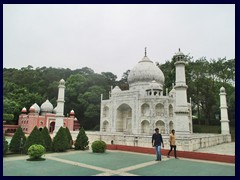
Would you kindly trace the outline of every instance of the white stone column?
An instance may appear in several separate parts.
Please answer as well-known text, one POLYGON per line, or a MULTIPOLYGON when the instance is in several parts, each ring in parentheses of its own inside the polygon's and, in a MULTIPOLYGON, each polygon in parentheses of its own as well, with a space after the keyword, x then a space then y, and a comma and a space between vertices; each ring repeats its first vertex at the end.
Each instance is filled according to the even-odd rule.
POLYGON ((223 87, 221 87, 220 90, 220 106, 221 118, 220 123, 221 121, 221 134, 230 134, 229 126, 228 113, 227 105, 226 96, 225 88, 223 87))
POLYGON ((175 64, 174 64, 176 69, 175 80, 176 81, 175 84, 174 88, 176 93, 175 106, 175 128, 176 134, 180 135, 181 136, 185 136, 190 134, 189 123, 189 119, 188 115, 189 115, 187 100, 187 90, 188 86, 186 85, 185 70, 185 63, 186 65, 185 59, 184 61, 185 55, 179 50, 179 51, 174 57, 176 60, 175 64))
MULTIPOLYGON (((103 111, 105 110, 103 109, 102 100, 103 100, 103 94, 101 94, 101 102, 100 102, 100 132, 102 132, 103 131, 103 124, 102 123, 103 123, 103 111)), ((109 122, 110 123, 110 122, 109 122)), ((110 125, 110 124, 109 124, 110 125)), ((110 127, 111 128, 111 127, 110 127)))
POLYGON ((58 98, 57 102, 56 115, 55 127, 54 132, 55 133, 58 131, 61 126, 63 126, 64 110, 64 104, 65 100, 64 102, 65 92, 65 82, 62 78, 59 82, 59 84, 58 89, 59 87, 58 94, 58 98))

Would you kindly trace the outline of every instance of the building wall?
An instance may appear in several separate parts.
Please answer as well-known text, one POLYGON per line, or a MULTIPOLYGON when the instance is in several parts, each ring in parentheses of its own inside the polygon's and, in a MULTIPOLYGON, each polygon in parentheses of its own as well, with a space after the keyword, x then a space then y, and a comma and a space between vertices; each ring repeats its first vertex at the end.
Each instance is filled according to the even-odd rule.
MULTIPOLYGON (((111 143, 118 145, 123 145, 141 147, 152 147, 152 136, 138 135, 125 135, 121 133, 106 133, 108 132, 102 133, 91 131, 86 131, 86 135, 88 136, 89 143, 89 147, 91 147, 91 144, 96 140, 100 140, 104 141, 108 144, 113 144, 111 143)), ((213 146, 219 144, 231 142, 231 135, 215 134, 191 134, 190 136, 186 137, 178 137, 177 135, 176 141, 177 145, 177 149, 181 151, 193 151, 202 148, 213 146)), ((169 149, 169 135, 161 135, 163 136, 164 146, 166 146, 162 149, 169 149)), ((77 130, 76 132, 71 132, 71 134, 74 140, 75 140, 78 134, 77 130)))
MULTIPOLYGON (((100 132, 121 132, 125 134, 143 134, 148 135, 152 133, 157 126, 162 134, 168 134, 174 128, 176 124, 175 115, 175 98, 173 97, 160 95, 154 96, 150 96, 145 93, 141 93, 138 91, 127 90, 129 91, 121 91, 117 93, 113 93, 109 100, 101 100, 101 109, 100 132), (132 128, 129 131, 129 125, 132 128), (132 116, 128 116, 129 113, 132 116)), ((189 111, 189 119, 188 128, 191 134, 192 132, 192 122, 190 113, 191 108, 190 104, 188 105, 189 111)))
MULTIPOLYGON (((55 114, 49 113, 47 113, 43 116, 42 116, 37 113, 30 113, 28 114, 23 114, 19 115, 18 126, 19 124, 22 128, 24 133, 30 134, 34 127, 37 126, 38 128, 42 128, 47 127, 50 132, 50 123, 56 121, 55 114)), ((72 117, 65 117, 63 120, 65 124, 65 127, 68 127, 70 131, 73 131, 74 129, 74 116, 70 116, 72 117)), ((78 129, 77 130, 78 132, 78 129)))

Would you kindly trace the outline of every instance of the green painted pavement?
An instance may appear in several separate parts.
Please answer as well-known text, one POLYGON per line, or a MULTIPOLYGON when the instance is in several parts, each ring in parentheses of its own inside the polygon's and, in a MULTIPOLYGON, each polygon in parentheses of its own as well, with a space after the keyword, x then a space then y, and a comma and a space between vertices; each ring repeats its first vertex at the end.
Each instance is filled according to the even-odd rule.
POLYGON ((66 154, 59 156, 58 157, 58 158, 68 160, 74 161, 90 165, 93 165, 99 167, 115 170, 122 168, 140 164, 141 163, 149 162, 154 160, 155 156, 149 155, 145 155, 132 153, 118 152, 111 152, 99 153, 85 152, 87 151, 76 154, 74 154, 70 155, 66 154))
POLYGON ((3 176, 91 176, 102 172, 90 169, 72 165, 67 164, 63 163, 59 163, 55 161, 47 159, 44 161, 28 161, 25 159, 22 160, 6 161, 3 164, 3 176))
POLYGON ((235 176, 235 166, 231 165, 227 165, 212 163, 194 161, 179 159, 180 160, 171 159, 169 160, 160 162, 157 164, 152 165, 142 168, 140 168, 136 170, 128 171, 128 173, 137 174, 135 175, 144 176, 235 176))
POLYGON ((144 176, 235 176, 235 165, 231 164, 221 163, 190 160, 182 159, 176 160, 173 158, 169 158, 163 157, 163 161, 159 162, 154 161, 155 159, 155 155, 146 155, 138 153, 132 153, 116 151, 108 151, 102 154, 93 153, 89 151, 73 151, 71 152, 61 153, 45 154, 46 161, 26 161, 27 157, 28 156, 4 157, 3 162, 3 175, 6 176, 74 176, 91 176, 103 174, 117 176, 126 174, 144 176))

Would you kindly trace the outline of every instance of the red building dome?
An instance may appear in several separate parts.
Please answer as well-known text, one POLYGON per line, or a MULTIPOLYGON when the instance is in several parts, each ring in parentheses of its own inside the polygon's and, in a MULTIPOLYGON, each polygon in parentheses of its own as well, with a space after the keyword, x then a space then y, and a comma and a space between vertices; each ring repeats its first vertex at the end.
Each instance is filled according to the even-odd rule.
POLYGON ((34 113, 35 111, 35 109, 32 105, 29 110, 30 113, 34 113))

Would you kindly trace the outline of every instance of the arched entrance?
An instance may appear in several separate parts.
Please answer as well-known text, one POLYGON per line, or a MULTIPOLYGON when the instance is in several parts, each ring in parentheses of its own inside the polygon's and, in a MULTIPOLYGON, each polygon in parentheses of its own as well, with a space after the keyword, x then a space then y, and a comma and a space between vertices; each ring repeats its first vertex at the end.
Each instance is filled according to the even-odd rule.
POLYGON ((54 131, 55 127, 55 122, 53 120, 50 124, 49 128, 49 132, 52 133, 54 131))

